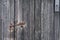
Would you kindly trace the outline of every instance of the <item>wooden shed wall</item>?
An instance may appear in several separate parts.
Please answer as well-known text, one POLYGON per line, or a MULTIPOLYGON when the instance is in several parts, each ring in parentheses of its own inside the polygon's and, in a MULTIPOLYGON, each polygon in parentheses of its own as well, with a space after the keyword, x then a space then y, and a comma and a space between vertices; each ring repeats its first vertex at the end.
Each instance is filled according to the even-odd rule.
POLYGON ((17 38, 17 40, 60 40, 60 34, 59 27, 60 29, 59 24, 59 13, 54 13, 54 6, 53 8, 54 4, 54 0, 15 0, 15 7, 14 4, 14 0, 1 0, 2 5, 1 3, 0 8, 0 12, 1 16, 0 14, 1 18, 1 23, 0 21, 1 25, 0 28, 2 28, 0 31, 1 33, 2 31, 1 36, 3 37, 0 37, 1 40, 10 40, 9 37, 10 36, 8 30, 9 26, 12 21, 13 24, 14 19, 13 21, 14 17, 14 13, 15 13, 17 14, 16 15, 15 17, 17 21, 17 18, 18 20, 17 15, 20 14, 19 18, 20 16, 20 22, 22 20, 26 22, 26 28, 25 26, 23 34, 21 33, 22 31, 20 27, 19 30, 21 31, 18 32, 16 36, 17 38), (15 12, 14 11, 14 6, 16 10, 15 11, 15 12), (1 9, 2 9, 2 10, 1 11, 1 9))

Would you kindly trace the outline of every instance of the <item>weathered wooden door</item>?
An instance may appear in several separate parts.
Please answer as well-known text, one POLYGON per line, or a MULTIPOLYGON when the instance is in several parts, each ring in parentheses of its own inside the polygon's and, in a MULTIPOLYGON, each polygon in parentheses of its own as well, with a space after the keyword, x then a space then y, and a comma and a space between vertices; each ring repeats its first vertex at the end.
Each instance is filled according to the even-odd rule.
MULTIPOLYGON (((2 38, 0 39, 5 40, 15 40, 13 39, 18 40, 56 40, 54 39, 59 40, 56 36, 57 36, 57 32, 54 31, 56 31, 55 29, 56 27, 55 28, 55 23, 54 19, 55 21, 54 10, 54 6, 53 8, 54 4, 54 0, 1 0, 2 6, 1 4, 2 11, 1 12, 1 16, 2 20, 1 18, 2 33, 0 34, 2 34, 2 38), (23 29, 22 30, 21 25, 20 26, 16 26, 15 24, 20 22, 23 21, 24 21, 26 25, 25 24, 23 29), (14 25, 14 29, 12 31, 14 32, 11 32, 10 28, 9 30, 11 24, 12 25, 13 24, 14 25), (13 31, 14 30, 16 31, 13 31)), ((57 29, 58 31, 58 28, 57 29)))
POLYGON ((16 0, 14 1, 14 0, 2 0, 3 4, 2 7, 4 8, 2 10, 3 10, 2 17, 3 18, 3 21, 2 22, 3 22, 3 28, 2 29, 3 29, 3 34, 2 34, 3 38, 2 38, 3 40, 14 40, 16 38, 16 40, 35 40, 36 39, 36 40, 40 40, 41 39, 41 24, 40 24, 41 23, 41 0, 38 0, 38 1, 37 0, 16 0), (9 31, 10 30, 9 27, 10 27, 10 24, 14 24, 14 21, 17 22, 18 24, 19 22, 24 21, 26 25, 22 30, 21 27, 17 27, 17 26, 15 26, 15 29, 17 29, 17 32, 14 33, 14 32, 11 32, 9 31), (14 34, 16 34, 14 39, 14 34), (15 19, 15 20, 14 20, 15 19))

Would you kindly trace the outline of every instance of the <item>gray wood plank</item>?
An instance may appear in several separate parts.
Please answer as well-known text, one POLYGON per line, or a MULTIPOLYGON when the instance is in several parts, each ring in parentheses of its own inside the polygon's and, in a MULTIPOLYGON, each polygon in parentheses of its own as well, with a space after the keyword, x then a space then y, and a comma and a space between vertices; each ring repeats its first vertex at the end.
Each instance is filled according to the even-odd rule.
POLYGON ((9 36, 9 31, 7 30, 9 30, 10 18, 10 7, 9 0, 7 1, 8 0, 3 0, 3 30, 4 34, 3 32, 4 36, 3 34, 4 38, 3 40, 8 40, 9 36))
POLYGON ((53 1, 51 0, 42 0, 42 6, 41 19, 42 22, 41 23, 42 28, 41 26, 42 32, 41 37, 42 35, 42 40, 53 40, 55 39, 51 37, 54 37, 53 32, 53 21, 54 17, 53 10, 53 1))
POLYGON ((23 20, 24 21, 25 21, 27 25, 26 26, 24 29, 24 40, 30 40, 30 0, 22 0, 22 12, 23 16, 22 14, 23 20))
MULTIPOLYGON (((14 0, 9 0, 10 4, 10 23, 14 24, 14 0)), ((14 40, 14 32, 8 32, 10 33, 9 36, 10 40, 14 40)), ((9 24, 9 26, 10 26, 10 25, 9 24)))
POLYGON ((41 19, 40 21, 41 15, 41 0, 35 0, 35 26, 34 24, 35 30, 35 40, 41 40, 41 19))
POLYGON ((55 13, 55 40, 59 40, 59 13, 55 13))
POLYGON ((34 40, 36 38, 34 37, 35 35, 34 29, 35 31, 34 27, 35 29, 34 25, 35 21, 34 23, 34 13, 35 15, 34 10, 34 0, 30 0, 30 40, 34 40))
POLYGON ((2 0, 0 0, 0 40, 2 40, 2 32, 3 34, 2 29, 2 8, 3 10, 2 4, 2 0))

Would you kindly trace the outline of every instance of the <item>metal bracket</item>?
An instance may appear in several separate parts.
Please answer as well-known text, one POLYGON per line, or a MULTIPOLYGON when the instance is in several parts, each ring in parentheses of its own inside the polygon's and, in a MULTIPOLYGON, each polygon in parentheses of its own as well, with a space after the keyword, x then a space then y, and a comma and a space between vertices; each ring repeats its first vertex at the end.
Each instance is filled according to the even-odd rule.
MULTIPOLYGON (((15 27, 20 26, 22 28, 26 27, 25 26, 24 27, 25 23, 24 21, 21 22, 17 24, 17 22, 15 26, 17 26, 15 27)), ((10 32, 13 32, 14 28, 14 25, 11 23, 9 27, 10 32)))
POLYGON ((55 12, 59 12, 59 0, 55 0, 55 12))

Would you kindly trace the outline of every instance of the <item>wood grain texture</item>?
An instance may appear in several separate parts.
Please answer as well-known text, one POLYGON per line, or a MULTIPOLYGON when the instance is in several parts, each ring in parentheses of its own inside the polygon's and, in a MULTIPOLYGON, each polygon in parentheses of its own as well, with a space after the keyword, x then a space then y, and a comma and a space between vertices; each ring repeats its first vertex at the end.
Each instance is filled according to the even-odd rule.
POLYGON ((25 28, 24 29, 24 40, 30 40, 30 0, 22 0, 22 17, 23 19, 26 23, 27 24, 25 28))
POLYGON ((0 0, 1 4, 0 2, 0 10, 1 8, 0 13, 0 39, 2 40, 2 17, 1 19, 2 15, 2 8, 3 10, 2 5, 2 0, 0 0))
MULTIPOLYGON (((60 21, 59 20, 60 20, 59 16, 60 17, 60 14, 59 13, 54 13, 54 7, 53 7, 54 6, 54 0, 15 0, 16 2, 15 2, 15 8, 16 10, 15 10, 16 15, 15 15, 16 21, 18 20, 18 23, 19 21, 24 21, 26 23, 26 27, 21 30, 21 27, 18 28, 17 29, 19 29, 19 31, 17 32, 16 38, 17 38, 17 40, 60 40, 60 31, 59 30, 60 27, 59 27, 60 25, 59 24, 60 24, 60 21)), ((5 39, 4 40, 9 40, 7 39, 9 37, 8 27, 10 24, 12 22, 13 23, 14 20, 13 20, 14 19, 14 0, 3 0, 3 4, 5 5, 3 7, 0 6, 0 9, 3 8, 3 10, 2 11, 3 11, 3 20, 0 21, 3 21, 3 30, 4 30, 4 37, 5 39)), ((13 37, 13 33, 12 33, 12 37, 13 37)), ((2 15, 2 12, 0 11, 2 15)), ((1 15, 0 15, 1 16, 1 15)), ((1 22, 2 23, 2 22, 1 22)), ((1 24, 2 25, 2 24, 1 24)))
POLYGON ((34 17, 34 13, 35 15, 34 10, 34 0, 30 0, 30 40, 34 40, 35 39, 34 35, 35 37, 35 32, 34 29, 35 31, 34 27, 35 28, 34 24, 35 26, 34 22, 35 24, 34 17))
POLYGON ((54 31, 55 33, 54 28, 54 23, 53 25, 54 20, 54 16, 53 5, 53 1, 51 0, 42 0, 42 7, 41 11, 42 9, 41 15, 42 19, 41 17, 41 26, 42 32, 41 37, 42 35, 42 40, 55 40, 55 37, 54 34, 55 36, 54 31))
POLYGON ((41 2, 42 4, 41 0, 35 0, 35 10, 34 8, 35 12, 34 10, 35 17, 34 15, 35 19, 34 18, 35 22, 34 24, 36 25, 34 25, 35 29, 35 40, 41 40, 41 2))

